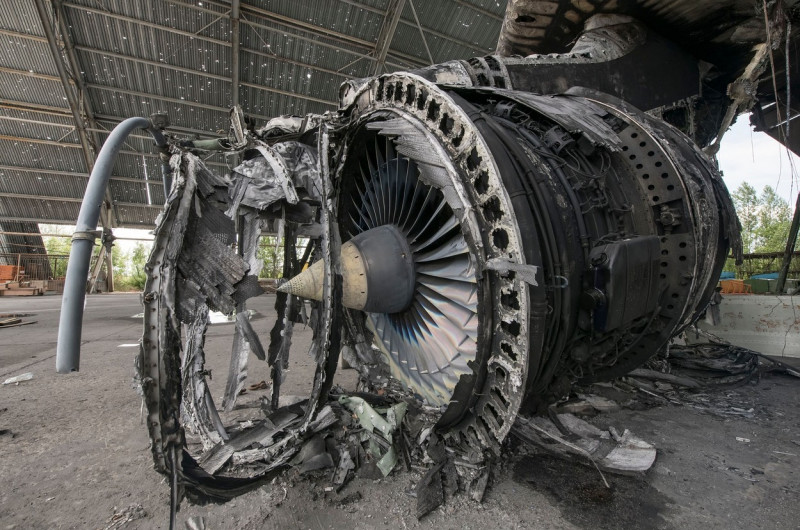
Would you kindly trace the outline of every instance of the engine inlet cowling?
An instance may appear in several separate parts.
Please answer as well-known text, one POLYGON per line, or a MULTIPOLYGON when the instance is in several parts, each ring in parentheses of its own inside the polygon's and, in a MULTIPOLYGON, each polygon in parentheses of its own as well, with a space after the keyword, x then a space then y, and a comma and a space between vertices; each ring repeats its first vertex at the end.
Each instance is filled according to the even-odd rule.
POLYGON ((726 225, 730 198, 712 163, 680 132, 609 96, 578 88, 557 97, 495 89, 440 87, 411 74, 391 74, 370 81, 348 97, 351 124, 343 138, 336 176, 339 227, 343 241, 383 226, 397 227, 409 243, 416 273, 412 303, 396 313, 349 311, 350 336, 371 336, 396 378, 427 403, 447 407, 439 422, 452 442, 479 440, 497 449, 522 406, 533 408, 565 392, 573 382, 612 379, 642 364, 705 308, 733 238, 738 237, 735 220, 726 225))

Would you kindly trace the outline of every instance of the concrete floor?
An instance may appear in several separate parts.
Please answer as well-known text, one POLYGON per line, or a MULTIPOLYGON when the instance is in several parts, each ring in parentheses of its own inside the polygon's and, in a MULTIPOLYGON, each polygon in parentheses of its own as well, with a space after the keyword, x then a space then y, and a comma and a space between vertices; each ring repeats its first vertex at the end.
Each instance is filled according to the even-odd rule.
MULTIPOLYGON (((179 527, 190 516, 205 516, 208 528, 485 528, 797 528, 800 515, 800 380, 769 374, 758 384, 709 393, 710 401, 737 403, 754 411, 753 418, 712 416, 689 406, 645 407, 635 399, 621 411, 596 417, 593 423, 628 428, 660 450, 656 466, 644 477, 609 477, 612 489, 606 490, 591 467, 559 461, 512 446, 498 466, 483 505, 458 496, 419 522, 414 515, 415 501, 405 493, 420 478, 417 472, 396 472, 382 481, 354 479, 341 494, 359 494, 361 499, 344 505, 324 491, 327 481, 314 482, 289 472, 277 481, 222 505, 192 506, 185 502, 179 516, 179 527)), ((0 313, 31 313, 23 319, 36 324, 0 330, 0 380, 26 372, 34 373, 32 381, 0 387, 0 528, 105 528, 114 513, 131 504, 141 504, 147 517, 127 524, 125 528, 166 528, 168 517, 168 487, 153 469, 145 426, 140 423, 140 399, 132 386, 133 360, 141 330, 140 307, 136 293, 89 296, 84 324, 81 371, 70 375, 55 375, 54 360, 60 297, 0 298, 0 313)), ((226 374, 233 325, 221 324, 210 328, 207 341, 212 393, 219 398, 226 374)), ((297 329, 285 393, 304 394, 310 386, 311 363, 306 354, 310 331, 297 329)), ((248 303, 260 315, 252 322, 262 338, 274 323, 274 296, 262 296, 248 303)), ((249 383, 269 379, 266 364, 251 357, 249 383)), ((353 371, 339 370, 336 380, 348 387, 354 383, 353 371)), ((242 396, 245 403, 269 392, 259 391, 242 396)))

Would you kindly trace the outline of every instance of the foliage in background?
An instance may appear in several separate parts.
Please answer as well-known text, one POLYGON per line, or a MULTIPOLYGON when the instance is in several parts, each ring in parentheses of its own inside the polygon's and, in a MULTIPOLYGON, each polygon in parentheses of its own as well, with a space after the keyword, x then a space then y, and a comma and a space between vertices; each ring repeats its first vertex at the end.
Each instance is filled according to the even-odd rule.
POLYGON ((257 258, 263 261, 263 266, 259 276, 261 278, 278 278, 282 276, 283 268, 283 244, 282 239, 279 243, 277 236, 262 236, 259 240, 257 254, 257 258))
MULTIPOLYGON (((731 195, 742 227, 742 239, 744 253, 759 253, 784 252, 792 217, 792 211, 788 203, 776 193, 772 187, 766 185, 760 195, 753 187, 746 183, 742 183, 731 195)), ((738 268, 730 258, 726 263, 725 270, 736 271, 738 278, 746 278, 753 274, 769 272, 776 272, 780 266, 780 259, 767 260, 755 267, 754 263, 738 268)))
MULTIPOLYGON (((153 244, 149 242, 137 242, 135 246, 126 252, 116 243, 112 248, 112 255, 115 289, 119 291, 143 290, 146 279, 144 267, 153 244)), ((260 237, 257 257, 264 263, 259 278, 281 278, 283 270, 283 241, 274 236, 265 236, 260 237)), ((70 237, 44 237, 44 244, 49 255, 54 278, 63 278, 66 273, 67 260, 61 256, 69 255, 70 245, 70 237)), ((42 232, 67 235, 71 233, 71 228, 55 225, 42 225, 42 232)), ((299 239, 297 252, 301 255, 308 243, 308 239, 299 239)), ((94 247, 95 257, 99 251, 99 244, 94 247)))
POLYGON ((145 266, 150 251, 152 247, 152 243, 137 242, 135 246, 128 252, 121 251, 116 245, 112 249, 112 260, 114 264, 114 273, 115 289, 122 291, 130 290, 139 291, 143 290, 146 282, 145 266))
MULTIPOLYGON (((138 242, 128 251, 123 250, 118 244, 112 245, 112 259, 114 276, 115 290, 122 291, 137 291, 143 289, 146 278, 144 269, 152 244, 148 242, 138 242)), ((66 257, 70 252, 71 241, 70 237, 48 237, 43 237, 45 248, 48 254, 53 278, 62 278, 66 275, 67 261, 66 257)), ((69 235, 74 228, 57 225, 41 225, 40 230, 44 233, 69 235)), ((95 257, 99 254, 100 244, 94 246, 93 252, 95 257)))

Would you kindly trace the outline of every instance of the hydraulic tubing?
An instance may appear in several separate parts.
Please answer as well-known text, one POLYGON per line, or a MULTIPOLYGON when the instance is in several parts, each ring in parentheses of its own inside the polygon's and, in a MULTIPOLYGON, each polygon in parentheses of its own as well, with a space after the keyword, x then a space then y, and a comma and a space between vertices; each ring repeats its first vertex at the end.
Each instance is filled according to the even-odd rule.
POLYGON ((137 129, 146 129, 151 133, 158 147, 166 147, 166 140, 160 130, 154 127, 150 120, 142 117, 127 118, 113 129, 99 153, 89 179, 73 236, 66 277, 59 324, 56 361, 56 372, 61 373, 68 373, 79 370, 82 321, 86 292, 86 285, 93 245, 98 234, 96 230, 105 193, 116 157, 127 137, 137 129))

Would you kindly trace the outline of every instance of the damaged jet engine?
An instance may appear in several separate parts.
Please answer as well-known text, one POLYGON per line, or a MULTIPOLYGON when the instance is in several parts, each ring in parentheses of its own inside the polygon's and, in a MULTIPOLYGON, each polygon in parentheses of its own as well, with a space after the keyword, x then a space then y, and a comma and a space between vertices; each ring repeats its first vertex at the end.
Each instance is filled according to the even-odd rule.
MULTIPOLYGON (((207 143, 171 140, 161 149, 173 183, 158 224, 144 296, 144 331, 138 364, 156 468, 172 478, 174 496, 180 490, 226 499, 285 465, 296 453, 303 438, 329 420, 324 412, 340 355, 359 370, 363 392, 389 387, 433 413, 428 430, 452 451, 474 462, 498 452, 519 412, 533 412, 567 393, 574 383, 613 379, 641 365, 705 310, 730 248, 738 246, 738 222, 716 166, 689 137, 659 118, 591 83, 592 74, 628 71, 642 48, 686 66, 691 59, 630 18, 593 18, 571 53, 522 59, 494 56, 349 82, 342 86, 340 111, 320 116, 274 119, 259 131, 248 131, 240 111, 234 108, 230 137, 207 143), (230 411, 244 382, 248 352, 271 364, 273 377, 272 414, 250 432, 228 433, 205 383, 203 343, 210 309, 236 315, 236 335, 223 408, 230 411), (247 318, 246 299, 259 294, 256 246, 261 230, 282 234, 285 254, 284 278, 276 303, 278 318, 266 349, 247 318), (317 365, 312 393, 302 407, 279 409, 280 384, 290 349, 293 323, 306 318, 315 332, 310 354, 317 365), (227 176, 213 174, 193 152, 214 148, 241 154, 241 163, 227 176), (202 438, 205 452, 198 457, 185 450, 185 422, 202 438), (561 87, 554 76, 555 69, 582 81, 561 87), (248 472, 224 472, 228 461, 252 464, 248 472), (302 256, 296 251, 299 237, 311 240, 302 256)), ((698 80, 687 79, 637 95, 635 103, 649 109, 690 95, 698 80)))

